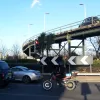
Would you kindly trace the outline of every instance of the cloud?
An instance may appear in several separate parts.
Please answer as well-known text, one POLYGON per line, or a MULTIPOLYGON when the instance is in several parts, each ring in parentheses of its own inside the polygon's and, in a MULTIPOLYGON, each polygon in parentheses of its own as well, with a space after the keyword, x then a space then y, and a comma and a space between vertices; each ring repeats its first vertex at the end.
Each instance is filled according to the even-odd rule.
POLYGON ((42 5, 39 0, 33 0, 32 5, 31 3, 31 8, 32 8, 37 4, 42 5))

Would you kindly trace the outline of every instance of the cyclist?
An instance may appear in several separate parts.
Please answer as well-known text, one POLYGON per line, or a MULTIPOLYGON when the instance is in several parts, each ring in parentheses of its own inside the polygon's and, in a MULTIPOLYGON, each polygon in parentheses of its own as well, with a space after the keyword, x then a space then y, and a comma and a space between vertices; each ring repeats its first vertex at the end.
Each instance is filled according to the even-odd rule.
POLYGON ((59 65, 57 66, 55 66, 55 68, 52 74, 56 77, 57 85, 60 85, 61 87, 61 83, 62 79, 66 77, 66 66, 64 66, 64 63, 62 57, 59 59, 59 65))

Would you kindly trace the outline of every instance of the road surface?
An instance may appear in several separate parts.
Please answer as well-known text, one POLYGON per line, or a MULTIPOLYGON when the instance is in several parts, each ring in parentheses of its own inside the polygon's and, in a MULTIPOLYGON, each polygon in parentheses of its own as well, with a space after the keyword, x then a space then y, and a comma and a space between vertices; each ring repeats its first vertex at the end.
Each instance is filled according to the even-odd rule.
POLYGON ((69 91, 62 87, 55 86, 53 89, 49 91, 45 91, 42 87, 41 83, 33 83, 29 84, 17 83, 11 83, 8 87, 4 89, 0 89, 0 100, 100 100, 100 83, 79 83, 76 88, 75 90, 71 91, 69 91))

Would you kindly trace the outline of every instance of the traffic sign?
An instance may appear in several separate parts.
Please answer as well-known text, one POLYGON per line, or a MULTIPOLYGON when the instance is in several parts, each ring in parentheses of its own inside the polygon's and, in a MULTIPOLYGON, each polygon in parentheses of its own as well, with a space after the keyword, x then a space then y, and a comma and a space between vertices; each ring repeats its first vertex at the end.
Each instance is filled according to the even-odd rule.
MULTIPOLYGON (((93 64, 93 57, 91 56, 72 56, 69 58, 65 59, 67 63, 65 64, 69 63, 71 65, 89 65, 93 64)), ((41 57, 40 60, 41 64, 44 65, 48 65, 53 64, 54 65, 58 65, 62 64, 62 61, 64 64, 62 57, 56 56, 54 57, 41 57)))
POLYGON ((48 65, 52 64, 55 65, 59 65, 59 62, 62 60, 58 60, 62 58, 58 56, 57 56, 53 57, 41 57, 40 60, 41 64, 44 65, 48 65))
POLYGON ((55 57, 51 60, 54 65, 59 65, 56 61, 56 59, 59 57, 57 56, 55 57))
POLYGON ((68 62, 72 65, 88 65, 93 64, 93 57, 91 56, 71 56, 68 60, 68 62))
POLYGON ((47 62, 46 64, 45 59, 48 57, 44 57, 41 59, 41 63, 44 65, 47 65, 47 62))

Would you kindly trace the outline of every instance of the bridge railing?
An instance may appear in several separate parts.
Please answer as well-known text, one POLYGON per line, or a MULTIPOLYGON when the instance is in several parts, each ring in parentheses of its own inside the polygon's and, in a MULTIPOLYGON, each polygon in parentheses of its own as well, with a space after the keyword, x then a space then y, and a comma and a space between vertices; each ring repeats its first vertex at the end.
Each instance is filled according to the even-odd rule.
MULTIPOLYGON (((64 32, 64 31, 71 30, 76 28, 80 25, 83 20, 81 21, 80 21, 69 24, 59 27, 49 30, 45 32, 47 35, 51 33, 56 34, 54 35, 59 34, 60 34, 64 32)), ((27 39, 23 44, 23 46, 24 46, 30 42, 35 41, 33 40, 37 39, 38 35, 39 37, 41 33, 40 33, 36 35, 31 37, 32 38, 27 39)))
MULTIPOLYGON (((45 32, 47 35, 51 33, 55 34, 56 35, 62 34, 64 31, 68 31, 79 28, 79 25, 85 20, 80 20, 82 21, 79 21, 69 24, 62 26, 49 30, 48 30, 45 32)), ((23 44, 23 47, 29 43, 35 40, 36 38, 37 40, 38 35, 39 37, 41 33, 40 33, 36 35, 31 37, 32 38, 27 39, 23 44)), ((97 15, 99 16, 95 16, 98 17, 100 20, 100 15, 97 15)))
POLYGON ((54 34, 65 32, 63 31, 71 30, 77 28, 82 21, 77 21, 79 22, 76 22, 62 26, 55 28, 51 30, 48 30, 47 33, 56 33, 54 34))

